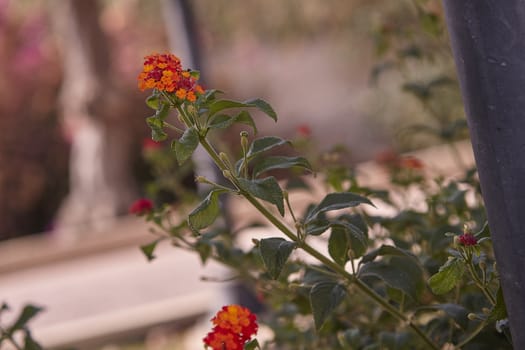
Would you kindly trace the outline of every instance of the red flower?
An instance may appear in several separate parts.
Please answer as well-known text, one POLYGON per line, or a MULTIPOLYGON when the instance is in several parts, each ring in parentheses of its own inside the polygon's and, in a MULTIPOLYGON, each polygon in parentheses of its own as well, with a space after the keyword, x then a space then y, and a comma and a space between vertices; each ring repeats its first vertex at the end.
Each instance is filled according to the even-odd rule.
POLYGON ((150 199, 142 198, 137 200, 130 206, 129 211, 130 214, 141 215, 151 212, 153 209, 153 203, 150 199))
POLYGON ((466 232, 464 233, 458 237, 458 243, 464 246, 473 246, 477 244, 477 238, 472 234, 468 232, 466 232))
POLYGON ((215 325, 213 329, 203 340, 205 345, 210 347, 214 350, 230 350, 243 349, 244 345, 257 333, 258 327, 256 320, 256 316, 248 309, 238 305, 229 305, 222 308, 211 321, 215 325))

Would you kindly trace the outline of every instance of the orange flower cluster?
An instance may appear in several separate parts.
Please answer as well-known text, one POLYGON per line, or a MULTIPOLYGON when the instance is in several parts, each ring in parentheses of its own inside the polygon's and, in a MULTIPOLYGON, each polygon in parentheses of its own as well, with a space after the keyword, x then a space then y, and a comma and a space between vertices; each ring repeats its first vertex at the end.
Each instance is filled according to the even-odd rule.
POLYGON ((212 331, 203 339, 205 345, 213 350, 242 350, 246 342, 250 340, 252 336, 256 334, 258 329, 258 325, 256 321, 256 316, 252 313, 248 309, 238 305, 229 305, 223 307, 212 320, 214 327, 212 331))
POLYGON ((198 95, 204 93, 203 88, 197 84, 197 78, 193 76, 189 70, 183 70, 180 59, 175 55, 167 53, 168 54, 154 54, 146 56, 143 65, 143 70, 138 76, 138 86, 140 90, 153 89, 170 93, 174 93, 179 100, 184 101, 195 102, 198 95))

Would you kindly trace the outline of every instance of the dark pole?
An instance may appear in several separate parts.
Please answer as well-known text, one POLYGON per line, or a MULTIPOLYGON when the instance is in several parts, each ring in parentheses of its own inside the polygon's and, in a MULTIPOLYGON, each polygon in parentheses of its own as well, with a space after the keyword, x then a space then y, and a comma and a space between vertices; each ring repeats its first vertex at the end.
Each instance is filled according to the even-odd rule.
POLYGON ((525 271, 525 0, 444 0, 447 22, 470 130, 472 143, 480 178, 482 191, 486 206, 499 271, 515 349, 525 349, 525 271))

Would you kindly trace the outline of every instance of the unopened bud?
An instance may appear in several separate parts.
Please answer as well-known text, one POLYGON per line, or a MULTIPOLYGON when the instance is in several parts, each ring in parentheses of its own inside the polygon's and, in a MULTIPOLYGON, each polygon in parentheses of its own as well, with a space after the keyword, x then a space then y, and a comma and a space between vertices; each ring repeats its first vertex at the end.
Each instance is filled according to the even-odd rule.
POLYGON ((477 320, 479 319, 477 315, 473 313, 469 313, 467 316, 468 319, 472 321, 477 320))
POLYGON ((225 178, 230 179, 232 178, 232 175, 230 171, 228 170, 224 170, 222 173, 225 178))
POLYGON ((226 153, 224 152, 220 152, 219 154, 219 158, 225 163, 227 164, 229 163, 229 159, 226 153))
POLYGON ((242 131, 240 134, 241 140, 240 139, 242 149, 245 151, 248 149, 248 142, 249 144, 248 137, 248 133, 246 131, 242 131))

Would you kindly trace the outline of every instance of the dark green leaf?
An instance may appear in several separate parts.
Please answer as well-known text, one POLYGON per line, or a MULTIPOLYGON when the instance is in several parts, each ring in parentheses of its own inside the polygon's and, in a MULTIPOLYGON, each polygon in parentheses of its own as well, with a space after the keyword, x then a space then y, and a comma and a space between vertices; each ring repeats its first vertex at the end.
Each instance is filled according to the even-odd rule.
POLYGON ((417 262, 417 258, 410 252, 400 248, 393 246, 383 245, 378 248, 374 250, 363 256, 361 263, 365 263, 370 262, 374 260, 379 256, 395 256, 408 257, 413 259, 417 262))
POLYGON ((347 262, 348 262, 349 258, 348 252, 350 248, 350 242, 349 235, 345 229, 341 227, 333 227, 329 238, 328 245, 328 250, 330 255, 335 262, 340 265, 344 267, 347 262))
POLYGON ((267 136, 254 140, 251 145, 247 153, 247 157, 252 158, 256 155, 264 152, 285 144, 289 144, 290 142, 279 137, 273 136, 267 136))
POLYGON ((367 238, 363 232, 357 226, 345 221, 339 220, 330 224, 332 228, 328 246, 329 252, 333 259, 340 265, 344 266, 349 259, 349 255, 348 254, 350 249, 352 250, 353 258, 357 258, 361 256, 366 252, 367 246, 367 238))
POLYGON ((277 156, 265 158, 255 164, 253 171, 253 176, 257 177, 263 172, 275 169, 285 169, 293 167, 301 167, 311 171, 311 167, 307 159, 300 157, 293 157, 277 156))
POLYGON ((386 283, 390 287, 400 290, 415 300, 417 300, 424 289, 423 270, 412 258, 394 256, 390 258, 388 262, 383 260, 378 262, 372 262, 362 265, 359 271, 359 277, 375 277, 380 279, 386 283))
POLYGON ((281 238, 270 238, 266 239, 261 239, 259 246, 260 252, 265 266, 271 278, 276 279, 278 278, 285 264, 291 253, 296 246, 294 242, 287 241, 281 238))
POLYGON ((28 331, 27 330, 24 339, 24 346, 23 350, 43 350, 43 347, 35 341, 32 337, 30 332, 28 331))
POLYGON ((455 258, 450 258, 444 265, 440 267, 439 271, 431 277, 428 281, 430 287, 435 294, 445 294, 451 290, 460 282, 465 270, 464 262, 455 258))
POLYGON ((165 120, 169 113, 170 109, 169 105, 165 103, 162 103, 159 109, 157 109, 155 116, 156 117, 161 120, 165 120))
POLYGON ((223 129, 227 128, 232 125, 235 121, 235 117, 229 116, 231 115, 221 114, 215 114, 210 120, 208 127, 212 129, 223 129))
POLYGON ((253 130, 254 134, 257 134, 258 131, 255 123, 249 112, 245 111, 242 111, 234 117, 236 123, 240 123, 242 124, 249 125, 253 130))
POLYGON ((146 118, 146 122, 149 127, 151 128, 152 134, 152 139, 155 141, 159 142, 164 140, 167 138, 167 134, 163 131, 164 122, 160 119, 155 116, 151 116, 151 117, 146 118))
POLYGON ((12 333, 17 330, 23 329, 28 321, 30 320, 43 310, 43 308, 29 304, 25 306, 24 307, 18 318, 13 324, 10 328, 10 333, 12 333))
POLYGON ((366 198, 356 194, 349 192, 341 192, 339 193, 331 193, 326 196, 318 205, 309 212, 307 217, 305 221, 308 222, 314 219, 321 213, 328 211, 336 210, 350 207, 354 207, 363 204, 368 204, 373 206, 372 202, 366 198))
POLYGON ((257 134, 257 129, 255 123, 252 118, 250 114, 246 111, 241 111, 236 116, 232 116, 225 114, 216 114, 211 117, 209 122, 208 127, 212 129, 225 129, 229 127, 235 123, 239 123, 249 125, 253 130, 254 134, 257 134))
POLYGON ((420 308, 420 310, 430 309, 431 310, 441 310, 445 312, 449 316, 463 329, 467 329, 468 325, 468 317, 469 311, 464 307, 460 305, 456 304, 448 303, 443 304, 439 304, 427 306, 420 308))
POLYGON ((331 226, 331 222, 323 217, 324 218, 318 218, 309 222, 306 224, 305 233, 308 235, 313 235, 315 236, 320 235, 330 228, 331 226))
POLYGON ((335 229, 343 229, 348 236, 349 240, 348 242, 349 246, 348 248, 352 250, 353 256, 354 258, 358 258, 362 256, 366 251, 368 247, 368 238, 366 234, 357 226, 350 222, 345 221, 341 220, 337 220, 330 225, 335 229))
POLYGON ((330 282, 320 282, 313 286, 310 292, 310 301, 314 319, 315 326, 317 330, 320 330, 326 320, 343 300, 347 294, 346 287, 338 283, 330 282))
POLYGON ((333 282, 333 283, 337 282, 337 275, 334 276, 334 272, 326 267, 327 266, 319 265, 313 268, 306 266, 302 282, 306 286, 311 286, 318 283, 323 282, 333 282))
POLYGON ((186 129, 184 133, 179 140, 174 140, 172 144, 172 148, 175 152, 178 163, 181 165, 188 159, 189 159, 197 147, 199 143, 199 136, 197 130, 193 127, 189 127, 191 128, 186 129))
POLYGON ((244 102, 248 105, 257 107, 260 110, 266 114, 270 117, 275 121, 277 121, 277 116, 275 112, 271 106, 265 101, 261 99, 251 99, 244 102))
POLYGON ((140 248, 146 257, 148 261, 151 261, 155 259, 157 257, 154 255, 154 251, 157 245, 160 240, 158 239, 146 245, 142 245, 140 248))
POLYGON ((268 178, 253 180, 249 180, 241 178, 238 179, 241 189, 248 192, 258 198, 266 201, 275 205, 278 209, 280 214, 284 217, 284 199, 282 191, 279 185, 274 177, 266 177, 268 178))
POLYGON ((258 339, 254 339, 248 342, 244 345, 244 350, 253 350, 260 349, 260 346, 257 340, 258 339))
POLYGON ((202 264, 205 264, 210 256, 212 252, 212 248, 209 242, 204 242, 200 241, 195 245, 195 249, 199 255, 201 260, 202 264))
POLYGON ((197 231, 201 229, 205 228, 209 226, 216 220, 220 213, 219 195, 225 192, 225 190, 220 190, 216 189, 211 191, 203 201, 189 214, 188 221, 190 228, 197 231))
POLYGON ((209 105, 209 115, 212 116, 217 113, 223 110, 228 109, 235 108, 248 107, 252 107, 252 106, 245 103, 240 102, 231 100, 227 100, 223 99, 225 100, 217 100, 213 102, 209 105))

